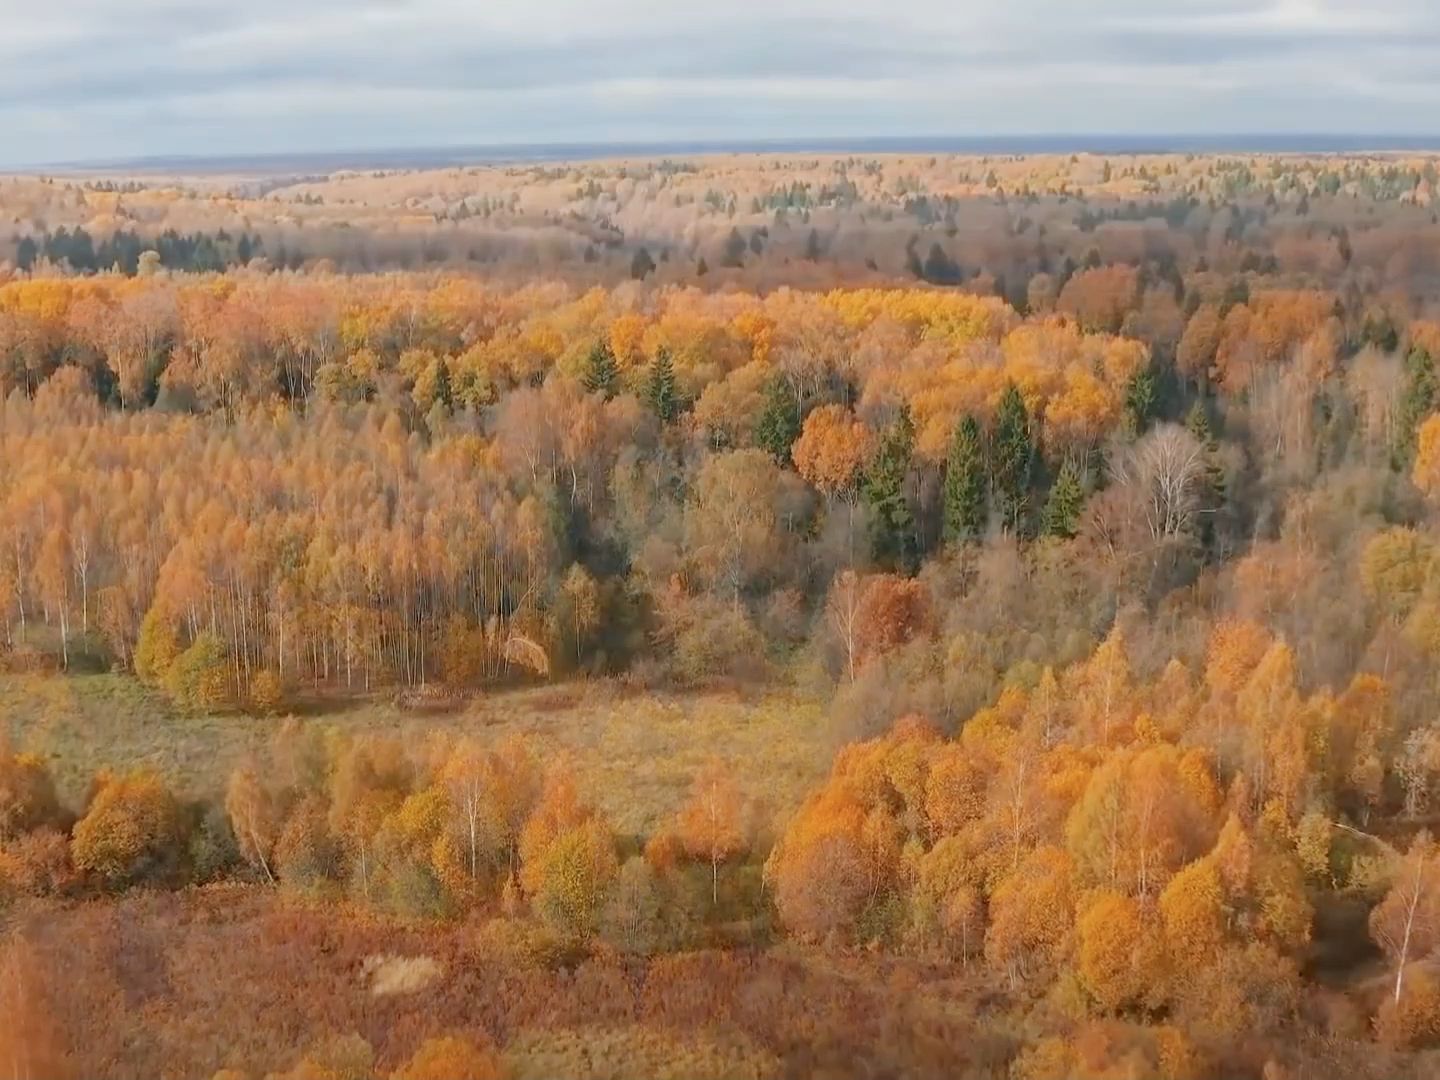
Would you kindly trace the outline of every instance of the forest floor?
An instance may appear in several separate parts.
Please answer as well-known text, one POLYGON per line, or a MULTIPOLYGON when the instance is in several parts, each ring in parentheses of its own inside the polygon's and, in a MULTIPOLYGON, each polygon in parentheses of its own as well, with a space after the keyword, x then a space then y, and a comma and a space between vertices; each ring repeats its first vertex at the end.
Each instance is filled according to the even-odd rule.
MULTIPOLYGON (((585 790, 608 815, 619 833, 649 834, 683 803, 694 775, 712 757, 728 762, 756 809, 758 825, 789 811, 828 770, 833 748, 820 702, 786 689, 679 693, 637 691, 609 681, 576 682, 480 694, 451 711, 419 712, 397 706, 392 693, 329 696, 304 702, 299 711, 312 721, 352 733, 388 733, 415 745, 434 734, 471 734, 490 742, 520 733, 546 761, 569 758, 585 790)), ((279 720, 235 713, 193 714, 179 712, 128 674, 87 675, 0 675, 0 724, 8 723, 15 746, 46 758, 68 804, 79 810, 93 773, 100 768, 156 768, 181 795, 212 795, 223 788, 228 772, 249 753, 261 750, 279 720)))

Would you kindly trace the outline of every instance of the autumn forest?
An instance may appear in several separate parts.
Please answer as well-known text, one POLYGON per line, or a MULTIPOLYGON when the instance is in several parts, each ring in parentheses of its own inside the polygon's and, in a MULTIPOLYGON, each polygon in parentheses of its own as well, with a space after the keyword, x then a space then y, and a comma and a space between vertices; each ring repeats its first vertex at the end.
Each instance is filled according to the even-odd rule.
POLYGON ((0 176, 0 1075, 9 1080, 548 1080, 554 1078, 964 1077, 979 1080, 1420 1080, 1440 1072, 1440 500, 1440 158, 1403 155, 716 156, 280 175, 0 176))

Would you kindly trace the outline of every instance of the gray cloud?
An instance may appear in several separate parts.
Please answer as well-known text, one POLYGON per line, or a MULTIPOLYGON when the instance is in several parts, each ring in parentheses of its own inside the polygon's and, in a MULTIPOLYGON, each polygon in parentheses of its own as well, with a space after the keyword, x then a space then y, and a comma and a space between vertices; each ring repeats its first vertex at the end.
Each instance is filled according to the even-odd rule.
POLYGON ((708 7, 637 0, 302 0, 225 0, 51 0, 0 0, 0 162, 20 163, 153 154, 328 150, 354 147, 614 139, 719 139, 930 133, 1348 131, 1359 133, 1431 133, 1440 103, 1440 6, 1426 0, 1034 0, 915 0, 889 9, 856 0, 738 0, 708 7))

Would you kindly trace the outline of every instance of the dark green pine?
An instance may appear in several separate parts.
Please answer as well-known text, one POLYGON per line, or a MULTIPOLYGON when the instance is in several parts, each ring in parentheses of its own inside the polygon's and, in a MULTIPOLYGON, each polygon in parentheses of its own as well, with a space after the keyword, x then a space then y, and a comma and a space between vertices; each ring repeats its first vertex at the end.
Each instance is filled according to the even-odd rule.
POLYGON ((974 417, 967 416, 957 425, 948 454, 943 492, 944 538, 949 544, 975 542, 984 531, 986 510, 984 448, 980 427, 974 417))

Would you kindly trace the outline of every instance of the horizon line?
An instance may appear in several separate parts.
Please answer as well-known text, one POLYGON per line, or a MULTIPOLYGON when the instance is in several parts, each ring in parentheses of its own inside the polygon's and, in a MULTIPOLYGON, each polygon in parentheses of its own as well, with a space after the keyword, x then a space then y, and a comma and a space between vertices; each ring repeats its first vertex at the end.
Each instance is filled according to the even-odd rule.
POLYGON ((196 167, 212 172, 223 166, 248 167, 310 164, 335 170, 366 169, 434 168, 532 162, 598 161, 611 158, 783 153, 985 154, 990 153, 1037 155, 1064 153, 1143 155, 1235 152, 1297 154, 1440 152, 1440 133, 1363 134, 1342 132, 1167 132, 1113 133, 1094 132, 963 135, 885 135, 583 140, 436 144, 408 146, 239 151, 208 153, 171 152, 0 166, 0 171, 12 174, 196 167))

